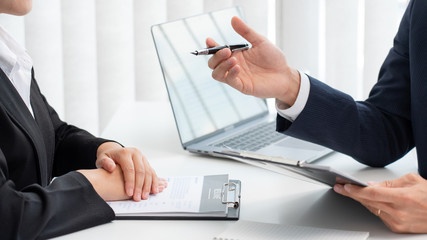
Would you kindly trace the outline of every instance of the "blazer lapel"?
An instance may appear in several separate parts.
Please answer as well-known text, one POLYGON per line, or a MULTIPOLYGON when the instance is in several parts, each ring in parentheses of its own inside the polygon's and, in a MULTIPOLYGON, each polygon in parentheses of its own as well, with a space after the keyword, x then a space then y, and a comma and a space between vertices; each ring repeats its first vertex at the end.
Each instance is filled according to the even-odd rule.
POLYGON ((3 71, 0 68, 0 101, 4 106, 6 110, 10 116, 14 121, 31 140, 33 144, 38 157, 37 162, 39 168, 39 172, 40 184, 45 187, 48 183, 47 168, 47 161, 46 163, 47 156, 43 138, 38 126, 30 112, 21 97, 3 71))

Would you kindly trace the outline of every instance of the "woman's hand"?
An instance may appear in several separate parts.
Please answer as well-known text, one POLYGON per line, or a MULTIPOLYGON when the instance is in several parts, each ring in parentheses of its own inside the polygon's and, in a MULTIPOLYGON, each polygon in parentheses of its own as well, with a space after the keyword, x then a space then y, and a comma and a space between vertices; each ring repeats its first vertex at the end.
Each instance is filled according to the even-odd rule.
POLYGON ((427 181, 419 175, 411 173, 395 180, 378 183, 371 183, 369 187, 362 187, 349 184, 342 185, 338 184, 334 186, 334 190, 338 193, 358 201, 376 215, 393 231, 399 233, 427 233, 427 181))
POLYGON ((138 149, 134 148, 124 148, 120 145, 114 142, 105 142, 98 147, 96 165, 99 168, 103 168, 109 172, 113 173, 116 167, 116 164, 120 165, 123 172, 124 180, 124 188, 127 196, 132 197, 135 201, 139 201, 142 199, 148 199, 149 193, 158 193, 168 186, 166 180, 158 178, 155 171, 151 167, 146 159, 138 149))
POLYGON ((101 198, 107 201, 125 200, 131 198, 125 193, 123 173, 120 166, 116 166, 112 172, 108 172, 101 168, 97 169, 83 170, 76 170, 85 176, 92 185, 95 190, 101 198))

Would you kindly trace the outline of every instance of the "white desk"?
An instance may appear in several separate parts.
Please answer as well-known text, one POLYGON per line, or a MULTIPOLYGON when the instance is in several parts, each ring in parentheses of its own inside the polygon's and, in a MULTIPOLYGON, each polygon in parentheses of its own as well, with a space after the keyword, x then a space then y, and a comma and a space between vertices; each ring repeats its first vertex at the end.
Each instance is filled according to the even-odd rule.
MULTIPOLYGON (((334 193, 332 189, 328 187, 303 181, 263 169, 234 161, 196 155, 185 152, 181 147, 170 107, 167 102, 137 102, 128 104, 120 109, 102 135, 102 137, 114 139, 127 146, 138 147, 149 160, 151 164, 156 170, 159 176, 204 175, 228 173, 232 179, 239 179, 242 183, 240 219, 244 220, 283 224, 288 224, 370 232, 370 239, 426 239, 427 235, 405 235, 392 233, 380 220, 357 202, 334 193)), ((169 239, 208 240, 222 232, 235 221, 177 221, 117 220, 110 223, 64 236, 59 239, 169 239)), ((364 181, 372 180, 381 181, 387 179, 393 179, 410 172, 417 172, 415 155, 410 153, 407 157, 383 169, 376 169, 367 167, 344 155, 338 153, 334 153, 315 163, 322 165, 328 165, 351 174, 364 181)))

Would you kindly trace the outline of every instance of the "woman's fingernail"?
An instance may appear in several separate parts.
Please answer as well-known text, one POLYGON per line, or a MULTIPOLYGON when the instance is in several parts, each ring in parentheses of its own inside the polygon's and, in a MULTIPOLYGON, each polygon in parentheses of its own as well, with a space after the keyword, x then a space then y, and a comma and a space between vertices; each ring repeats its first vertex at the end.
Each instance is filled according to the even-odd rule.
POLYGON ((135 201, 140 201, 141 199, 141 194, 136 194, 135 197, 135 201))
POLYGON ((144 192, 143 195, 143 199, 146 199, 144 200, 148 199, 149 193, 148 192, 144 192))
POLYGON ((128 196, 132 196, 133 194, 133 188, 128 188, 127 191, 128 196))

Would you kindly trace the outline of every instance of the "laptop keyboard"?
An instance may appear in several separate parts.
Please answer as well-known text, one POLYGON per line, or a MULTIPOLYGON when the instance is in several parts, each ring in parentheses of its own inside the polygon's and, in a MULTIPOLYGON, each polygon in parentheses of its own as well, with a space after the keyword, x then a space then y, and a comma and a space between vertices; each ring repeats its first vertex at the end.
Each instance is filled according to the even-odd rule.
POLYGON ((282 134, 275 131, 276 126, 274 121, 272 122, 266 123, 251 128, 242 133, 232 136, 221 141, 210 145, 212 146, 228 148, 232 149, 248 151, 252 151, 253 152, 280 140, 286 137, 286 136, 282 134))

